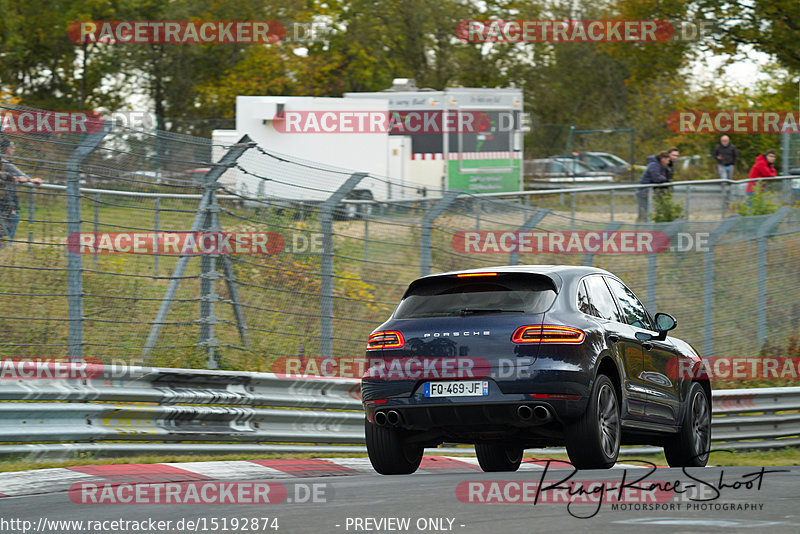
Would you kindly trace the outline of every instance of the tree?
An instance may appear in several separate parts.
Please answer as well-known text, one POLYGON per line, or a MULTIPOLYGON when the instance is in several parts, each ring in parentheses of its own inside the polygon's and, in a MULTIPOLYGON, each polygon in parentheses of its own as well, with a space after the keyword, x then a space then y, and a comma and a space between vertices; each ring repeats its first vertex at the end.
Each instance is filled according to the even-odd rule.
POLYGON ((800 51, 797 46, 797 40, 800 33, 800 4, 795 0, 694 0, 693 5, 699 15, 717 22, 717 30, 707 44, 714 52, 732 55, 738 52, 746 52, 751 47, 756 50, 767 53, 776 59, 781 66, 795 73, 800 72, 800 51))

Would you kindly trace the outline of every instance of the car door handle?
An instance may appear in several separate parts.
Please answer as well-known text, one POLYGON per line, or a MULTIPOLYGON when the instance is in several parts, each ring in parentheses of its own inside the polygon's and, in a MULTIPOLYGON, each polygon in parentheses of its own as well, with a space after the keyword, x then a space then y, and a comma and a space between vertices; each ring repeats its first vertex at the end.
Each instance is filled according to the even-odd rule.
POLYGON ((650 343, 646 342, 642 344, 643 349, 649 351, 653 348, 653 345, 650 343))
POLYGON ((617 343, 620 339, 620 337, 618 335, 614 334, 609 334, 607 337, 608 340, 612 343, 617 343))

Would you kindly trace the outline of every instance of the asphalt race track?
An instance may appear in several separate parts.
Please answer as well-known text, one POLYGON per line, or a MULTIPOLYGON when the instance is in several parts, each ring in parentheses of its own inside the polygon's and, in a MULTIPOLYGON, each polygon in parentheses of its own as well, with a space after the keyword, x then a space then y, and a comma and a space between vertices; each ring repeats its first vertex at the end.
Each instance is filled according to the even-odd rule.
MULTIPOLYGON (((699 469, 644 468, 629 460, 606 471, 573 471, 562 463, 530 462, 517 473, 483 473, 471 462, 440 460, 436 468, 423 469, 411 476, 381 476, 366 470, 365 459, 342 459, 357 468, 349 469, 346 476, 282 476, 258 478, 286 489, 278 504, 157 504, 138 502, 107 504, 79 504, 72 490, 0 498, 0 531, 5 532, 259 532, 301 533, 388 532, 524 533, 541 532, 752 532, 800 532, 800 467, 714 467, 699 469), (641 478, 640 484, 657 484, 661 497, 647 499, 633 490, 620 502, 611 497, 623 478, 628 486, 641 478), (609 502, 587 501, 577 488, 604 488, 609 502), (103 525, 60 528, 51 521, 108 521, 103 525), (470 498, 528 500, 510 504, 467 502, 470 498), (569 493, 584 499, 583 504, 556 503, 569 493), (126 529, 117 520, 153 523, 126 529), (678 480, 684 493, 669 493, 678 480), (546 490, 538 491, 539 502, 533 503, 541 479, 546 490), (31 522, 24 531, 22 520, 31 522)), ((216 480, 239 481, 254 480, 238 468, 235 476, 223 476, 216 480)), ((203 484, 214 478, 204 477, 203 484)))

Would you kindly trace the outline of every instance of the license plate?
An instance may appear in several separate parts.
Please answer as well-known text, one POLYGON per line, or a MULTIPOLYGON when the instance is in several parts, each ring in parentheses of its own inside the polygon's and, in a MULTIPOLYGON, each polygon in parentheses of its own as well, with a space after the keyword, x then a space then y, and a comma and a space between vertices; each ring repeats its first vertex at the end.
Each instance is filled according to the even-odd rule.
POLYGON ((424 384, 424 397, 450 397, 473 396, 488 396, 488 391, 489 385, 488 381, 452 381, 428 382, 424 384))

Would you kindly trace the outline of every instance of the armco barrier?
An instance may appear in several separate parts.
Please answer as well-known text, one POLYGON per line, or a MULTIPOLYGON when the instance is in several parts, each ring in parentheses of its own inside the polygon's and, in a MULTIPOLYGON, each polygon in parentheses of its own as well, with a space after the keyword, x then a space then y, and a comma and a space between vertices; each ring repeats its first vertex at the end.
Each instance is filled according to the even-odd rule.
MULTIPOLYGON (((40 379, 0 375, 0 443, 0 456, 94 452, 102 455, 156 453, 216 454, 227 453, 255 454, 259 452, 363 452, 363 447, 342 446, 337 444, 363 445, 364 437, 358 379, 286 379, 270 373, 237 372, 135 367, 120 369, 109 366, 90 367, 86 378, 40 379)), ((723 390, 714 391, 712 433, 716 449, 757 449, 800 445, 800 387, 723 390)), ((625 448, 624 452, 640 454, 659 451, 650 447, 625 448)), ((546 449, 552 454, 560 450, 546 449)))

